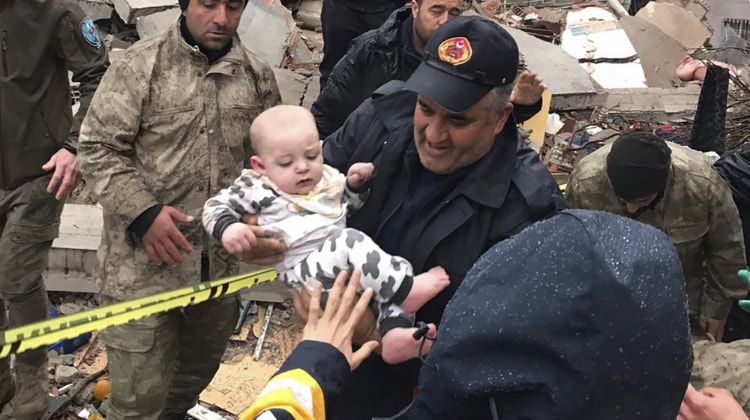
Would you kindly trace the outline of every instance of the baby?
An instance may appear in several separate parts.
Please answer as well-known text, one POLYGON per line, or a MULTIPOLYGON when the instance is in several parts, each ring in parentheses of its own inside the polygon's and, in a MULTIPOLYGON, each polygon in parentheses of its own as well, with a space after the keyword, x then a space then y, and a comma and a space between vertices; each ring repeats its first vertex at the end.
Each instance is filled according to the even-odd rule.
MULTIPOLYGON (((354 163, 346 176, 323 163, 322 146, 312 114, 300 106, 280 105, 264 111, 252 123, 250 133, 254 154, 249 161, 253 169, 244 170, 231 186, 206 202, 203 214, 203 223, 208 232, 221 242, 229 253, 236 255, 249 251, 257 242, 251 228, 239 220, 244 213, 257 214, 260 227, 289 245, 283 261, 276 266, 280 279, 291 288, 312 290, 315 283, 322 282, 324 291, 331 287, 339 271, 361 270, 360 289, 373 288, 377 309, 377 324, 382 336, 382 358, 389 363, 399 363, 418 356, 421 341, 413 339, 414 313, 449 284, 448 274, 439 266, 414 277, 411 264, 403 258, 389 255, 377 246, 372 239, 358 230, 346 228, 347 210, 355 211, 363 204, 367 194, 365 184, 371 177, 374 167, 371 163, 354 163)), ((426 340, 422 352, 428 351, 432 341, 426 340)), ((430 334, 435 334, 435 325, 429 324, 430 334)))

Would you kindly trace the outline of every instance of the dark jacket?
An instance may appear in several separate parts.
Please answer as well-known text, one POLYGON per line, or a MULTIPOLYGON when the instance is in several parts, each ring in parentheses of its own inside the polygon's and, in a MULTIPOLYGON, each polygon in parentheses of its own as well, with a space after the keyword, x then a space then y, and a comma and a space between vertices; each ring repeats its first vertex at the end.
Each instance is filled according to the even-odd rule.
POLYGON ((74 1, 68 0, 11 0, 9 4, 0 7, 0 188, 15 188, 27 181, 44 174, 40 167, 62 147, 75 152, 81 123, 98 84, 108 65, 107 53, 91 21, 74 1), (80 82, 81 106, 74 119, 72 114, 70 85, 67 71, 73 72, 73 82, 80 82))
MULTIPOLYGON (((346 54, 336 65, 330 75, 325 87, 311 108, 321 138, 326 138, 341 126, 350 114, 378 88, 389 81, 396 80, 406 81, 416 69, 421 61, 421 57, 413 47, 411 30, 413 19, 410 7, 406 6, 395 10, 381 27, 367 32, 353 40, 346 54)), ((542 100, 532 105, 515 105, 514 114, 517 121, 522 122, 539 112, 542 100)))
MULTIPOLYGON (((403 237, 402 256, 409 260, 417 273, 438 265, 444 267, 450 277, 450 285, 417 313, 417 320, 439 323, 446 304, 462 281, 467 271, 481 255, 496 243, 518 232, 533 222, 545 218, 566 206, 555 182, 534 151, 521 144, 512 118, 497 138, 492 149, 448 189, 440 193, 416 214, 403 237)), ((416 103, 416 94, 399 90, 401 82, 392 82, 379 89, 374 98, 366 101, 351 115, 342 128, 324 142, 324 156, 325 162, 344 172, 355 162, 373 162, 376 168, 370 183, 370 195, 363 207, 349 218, 349 226, 359 229, 375 238, 389 215, 401 203, 408 191, 411 175, 419 163, 413 139, 413 110, 416 103)), ((408 401, 411 387, 416 383, 417 370, 413 363, 395 367, 386 365, 376 357, 371 357, 353 376, 353 385, 344 387, 349 394, 338 402, 336 410, 340 410, 334 418, 364 418, 368 416, 393 414, 392 408, 398 409, 404 398, 408 401), (373 395, 372 386, 382 389, 387 382, 391 392, 373 395), (380 412, 368 412, 369 405, 380 412), (359 393, 368 389, 369 397, 359 393), (346 411, 356 404, 355 412, 346 411)))

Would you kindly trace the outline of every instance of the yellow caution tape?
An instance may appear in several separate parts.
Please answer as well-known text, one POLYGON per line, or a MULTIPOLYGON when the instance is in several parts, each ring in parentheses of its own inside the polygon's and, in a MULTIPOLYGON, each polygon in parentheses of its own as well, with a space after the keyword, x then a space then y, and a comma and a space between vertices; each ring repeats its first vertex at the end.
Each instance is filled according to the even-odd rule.
POLYGON ((43 321, 0 332, 0 358, 6 357, 12 353, 19 353, 58 342, 59 340, 73 338, 87 332, 123 324, 169 310, 197 304, 275 279, 278 273, 271 268, 228 278, 205 282, 196 285, 154 295, 43 321))

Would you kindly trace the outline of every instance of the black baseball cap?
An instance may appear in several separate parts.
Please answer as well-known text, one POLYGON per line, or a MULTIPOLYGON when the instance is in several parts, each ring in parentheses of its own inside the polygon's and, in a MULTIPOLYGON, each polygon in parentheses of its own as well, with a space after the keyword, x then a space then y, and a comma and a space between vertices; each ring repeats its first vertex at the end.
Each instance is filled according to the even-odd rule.
POLYGON ((475 104, 493 88, 513 83, 517 73, 519 57, 517 44, 508 32, 495 22, 479 16, 461 16, 451 20, 442 25, 436 30, 427 43, 421 64, 406 82, 403 88, 420 94, 435 102, 443 108, 451 112, 464 112, 475 104))

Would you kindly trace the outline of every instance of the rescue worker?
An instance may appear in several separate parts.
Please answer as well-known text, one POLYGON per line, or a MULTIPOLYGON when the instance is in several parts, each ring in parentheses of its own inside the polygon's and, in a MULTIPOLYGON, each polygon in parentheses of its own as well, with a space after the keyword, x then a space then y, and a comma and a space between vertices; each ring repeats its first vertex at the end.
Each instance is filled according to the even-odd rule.
MULTIPOLYGON (((632 419, 675 420, 688 384, 691 356, 684 283, 679 259, 667 236, 650 226, 604 212, 568 210, 534 224, 486 252, 471 269, 446 308, 433 347, 423 362, 415 398, 407 408, 391 418, 400 420, 489 419, 632 419), (622 236, 634 238, 622 244, 622 236)), ((329 338, 329 344, 302 342, 243 419, 331 418, 329 413, 337 411, 349 371, 359 360, 349 346, 329 338)), ((310 305, 313 324, 320 318, 317 297, 310 305)), ((340 327, 339 337, 351 337, 351 321, 340 327)), ((365 311, 355 307, 355 319, 365 311)), ((360 351, 367 352, 372 344, 368 343, 360 351)), ((369 386, 370 394, 380 392, 369 386)))
MULTIPOLYGON (((100 251, 102 302, 108 304, 134 299, 238 273, 238 262, 204 231, 200 218, 205 201, 237 178, 252 153, 248 131, 253 120, 262 111, 281 102, 279 91, 271 68, 243 45, 235 34, 246 3, 242 0, 180 0, 182 15, 172 27, 162 33, 133 45, 106 73, 82 129, 79 155, 84 176, 103 206, 104 226, 100 251)), ((106 329, 99 334, 107 348, 109 371, 112 387, 107 416, 108 420, 135 419, 183 419, 217 370, 238 315, 238 299, 235 294, 106 329)))
POLYGON ((567 188, 568 200, 571 207, 606 211, 635 219, 660 229, 668 235, 675 246, 682 262, 688 297, 690 313, 700 317, 701 326, 720 342, 725 324, 734 299, 744 298, 749 287, 735 274, 746 265, 741 222, 729 188, 713 168, 711 159, 699 152, 666 141, 650 133, 633 132, 624 134, 611 145, 607 145, 582 159, 571 175, 567 188))
MULTIPOLYGON (((60 217, 66 196, 79 184, 81 177, 76 157, 79 129, 98 84, 108 65, 107 54, 94 24, 73 0, 2 0, 0 4, 0 271, 0 330, 41 321, 47 317, 47 300, 42 273, 47 268, 49 250, 59 231, 60 217), (72 81, 80 83, 80 109, 73 117, 69 71, 73 74, 72 81)), ((48 377, 46 348, 20 353, 14 363, 16 383, 12 380, 9 358, 0 359, 0 411, 10 401, 13 419, 39 419, 47 410, 48 377)))
MULTIPOLYGON (((391 80, 407 80, 420 64, 426 43, 438 27, 462 13, 462 0, 412 0, 410 4, 394 11, 383 25, 356 38, 344 57, 335 66, 324 89, 311 108, 321 138, 325 138, 341 126, 350 114, 379 87, 391 80)), ((523 122, 541 110, 541 94, 547 87, 536 74, 526 71, 521 74, 510 97, 515 107, 513 112, 517 122, 523 122)))

